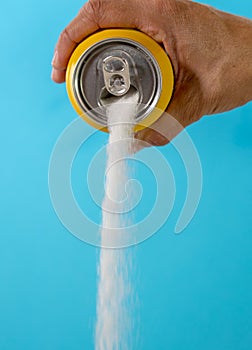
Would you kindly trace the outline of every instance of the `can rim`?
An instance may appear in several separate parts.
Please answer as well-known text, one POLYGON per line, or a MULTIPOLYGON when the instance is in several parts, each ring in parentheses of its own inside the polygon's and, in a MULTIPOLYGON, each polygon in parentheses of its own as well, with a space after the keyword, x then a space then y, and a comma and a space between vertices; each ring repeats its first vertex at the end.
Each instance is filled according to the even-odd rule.
POLYGON ((142 120, 135 125, 135 132, 136 132, 149 126, 155 122, 163 113, 167 107, 171 99, 173 93, 174 83, 173 67, 167 54, 159 44, 153 39, 144 33, 133 29, 105 29, 89 36, 84 41, 80 43, 74 51, 69 61, 66 73, 66 87, 69 98, 76 112, 90 125, 100 130, 108 132, 108 129, 91 118, 82 109, 77 101, 72 83, 76 67, 83 53, 90 49, 99 42, 103 42, 109 39, 118 40, 123 39, 127 39, 139 45, 150 52, 157 63, 160 71, 161 79, 161 89, 159 98, 153 110, 142 120))

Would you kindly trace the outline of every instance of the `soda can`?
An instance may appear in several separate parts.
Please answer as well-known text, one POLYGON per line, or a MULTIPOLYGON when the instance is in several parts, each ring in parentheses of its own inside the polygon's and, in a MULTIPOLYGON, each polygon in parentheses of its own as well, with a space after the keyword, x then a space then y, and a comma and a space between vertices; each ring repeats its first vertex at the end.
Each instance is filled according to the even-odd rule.
POLYGON ((103 131, 108 131, 107 126, 106 106, 116 100, 127 94, 132 94, 137 93, 138 101, 138 105, 135 120, 135 132, 149 126, 157 120, 166 109, 172 97, 174 85, 174 76, 171 62, 167 54, 161 46, 154 40, 145 34, 139 31, 130 29, 107 29, 98 32, 90 36, 77 46, 69 61, 66 74, 66 86, 69 98, 74 108, 81 117, 92 126, 103 131))

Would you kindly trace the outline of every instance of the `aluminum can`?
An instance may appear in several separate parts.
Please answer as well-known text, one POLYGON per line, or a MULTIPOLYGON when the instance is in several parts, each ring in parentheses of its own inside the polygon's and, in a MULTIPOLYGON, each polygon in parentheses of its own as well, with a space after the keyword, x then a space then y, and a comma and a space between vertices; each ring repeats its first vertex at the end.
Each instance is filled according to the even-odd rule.
POLYGON ((139 31, 130 29, 105 29, 90 36, 77 46, 71 57, 67 68, 66 77, 66 85, 69 98, 74 108, 81 117, 87 122, 93 126, 104 131, 108 131, 107 124, 106 106, 116 99, 120 99, 123 95, 137 93, 138 99, 138 105, 135 120, 135 132, 149 126, 157 120, 166 109, 172 97, 174 82, 174 76, 171 62, 167 54, 161 46, 154 40, 145 34, 139 31))

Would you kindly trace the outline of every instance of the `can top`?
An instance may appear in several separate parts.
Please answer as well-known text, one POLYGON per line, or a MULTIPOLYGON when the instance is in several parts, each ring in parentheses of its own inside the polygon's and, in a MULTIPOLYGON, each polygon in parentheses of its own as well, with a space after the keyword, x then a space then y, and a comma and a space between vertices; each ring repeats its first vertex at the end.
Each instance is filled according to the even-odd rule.
POLYGON ((107 29, 92 35, 82 42, 76 49, 71 57, 68 65, 66 79, 68 95, 76 111, 89 123, 93 126, 106 131, 107 120, 105 107, 110 97, 115 96, 119 97, 136 90, 139 97, 139 106, 136 118, 136 131, 150 125, 160 116, 167 106, 171 98, 174 84, 172 65, 167 55, 161 47, 152 39, 145 34, 135 30, 117 29, 119 30, 107 29))

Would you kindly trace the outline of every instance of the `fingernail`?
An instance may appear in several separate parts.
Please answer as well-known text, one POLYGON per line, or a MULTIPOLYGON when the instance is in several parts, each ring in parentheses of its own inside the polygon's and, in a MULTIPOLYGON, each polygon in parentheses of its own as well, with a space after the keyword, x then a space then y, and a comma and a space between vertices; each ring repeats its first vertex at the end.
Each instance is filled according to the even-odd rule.
POLYGON ((58 51, 56 50, 53 57, 51 64, 53 66, 58 59, 58 51))

